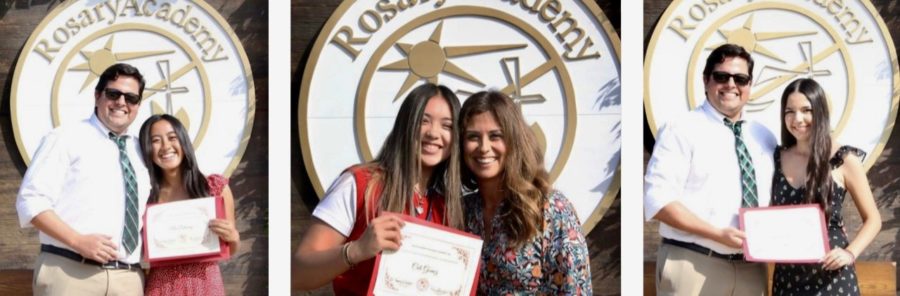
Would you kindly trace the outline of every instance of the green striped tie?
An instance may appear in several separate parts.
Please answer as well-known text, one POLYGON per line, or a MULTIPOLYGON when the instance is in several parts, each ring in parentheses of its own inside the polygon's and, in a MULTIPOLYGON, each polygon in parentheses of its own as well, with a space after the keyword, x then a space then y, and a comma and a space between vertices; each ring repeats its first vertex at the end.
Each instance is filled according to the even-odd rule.
POLYGON ((128 157, 126 151, 126 144, 127 136, 118 137, 111 132, 109 136, 117 145, 119 149, 119 161, 122 171, 124 179, 124 184, 126 196, 126 201, 124 225, 124 229, 122 239, 122 243, 125 248, 126 254, 131 254, 137 246, 139 225, 138 214, 137 185, 134 170, 128 157))
POLYGON ((735 148, 740 169, 741 178, 742 200, 742 207, 757 207, 758 205, 757 190, 755 176, 755 172, 750 154, 742 138, 742 128, 741 126, 744 121, 739 121, 736 123, 732 123, 728 118, 724 118, 725 124, 733 131, 735 138, 735 148))

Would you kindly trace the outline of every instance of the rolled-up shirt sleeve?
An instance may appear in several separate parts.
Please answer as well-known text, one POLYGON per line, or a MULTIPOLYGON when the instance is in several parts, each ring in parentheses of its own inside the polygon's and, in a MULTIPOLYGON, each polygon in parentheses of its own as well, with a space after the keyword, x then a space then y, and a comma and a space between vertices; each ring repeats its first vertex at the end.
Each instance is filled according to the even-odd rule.
POLYGON ((33 218, 44 211, 51 210, 58 200, 63 189, 68 165, 68 157, 67 152, 57 131, 53 131, 43 138, 25 175, 17 196, 16 205, 20 226, 24 228, 33 227, 31 223, 33 218))
POLYGON ((683 131, 679 131, 680 127, 677 123, 672 123, 661 128, 651 157, 649 161, 644 179, 644 200, 645 220, 650 221, 664 207, 670 203, 679 199, 683 193, 686 180, 690 171, 690 165, 692 156, 690 144, 683 131))

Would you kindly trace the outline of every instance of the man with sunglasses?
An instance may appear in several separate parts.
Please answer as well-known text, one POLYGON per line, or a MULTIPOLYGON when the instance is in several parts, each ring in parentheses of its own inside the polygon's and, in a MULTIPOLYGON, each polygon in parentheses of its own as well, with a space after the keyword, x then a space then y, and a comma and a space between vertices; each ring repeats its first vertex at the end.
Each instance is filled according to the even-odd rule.
POLYGON ((126 64, 115 64, 106 69, 100 76, 94 92, 94 111, 91 117, 82 121, 59 126, 44 136, 19 190, 16 205, 21 226, 38 228, 41 245, 34 272, 33 289, 35 295, 142 295, 144 278, 139 262, 141 258, 140 222, 150 190, 149 176, 141 158, 136 133, 129 129, 139 110, 145 82, 138 69, 126 64))
POLYGON ((772 153, 777 143, 773 134, 763 125, 746 119, 744 107, 749 101, 754 61, 744 48, 733 44, 725 44, 711 51, 702 74, 707 99, 704 104, 661 128, 646 172, 644 190, 645 218, 659 220, 659 232, 663 239, 657 255, 656 283, 657 295, 765 295, 766 271, 764 264, 745 262, 741 250, 745 234, 739 230, 738 214, 741 207, 768 206, 773 166, 772 153))

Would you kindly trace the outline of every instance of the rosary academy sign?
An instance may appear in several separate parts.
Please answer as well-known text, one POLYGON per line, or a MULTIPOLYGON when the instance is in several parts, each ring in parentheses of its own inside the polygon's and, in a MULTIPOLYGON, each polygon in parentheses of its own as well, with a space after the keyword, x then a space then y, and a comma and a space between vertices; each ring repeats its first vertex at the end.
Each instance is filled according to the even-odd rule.
POLYGON ((299 101, 299 128, 301 149, 308 174, 319 197, 346 166, 370 160, 376 155, 391 127, 402 100, 413 87, 426 81, 447 85, 463 100, 473 93, 487 89, 498 89, 510 95, 519 103, 528 122, 543 145, 554 186, 564 192, 573 203, 587 231, 601 218, 618 191, 620 138, 619 42, 607 19, 593 1, 537 0, 476 1, 472 0, 344 1, 326 24, 314 46, 304 70, 299 101))
POLYGON ((188 130, 201 166, 206 172, 230 174, 238 164, 250 137, 255 109, 254 86, 248 60, 239 41, 228 24, 216 11, 203 1, 127 0, 83 1, 64 1, 53 9, 32 34, 23 48, 16 65, 11 92, 11 113, 16 142, 25 163, 29 163, 43 136, 55 127, 91 117, 94 101, 94 88, 102 71, 114 63, 129 63, 140 69, 147 82, 140 111, 131 129, 138 129, 143 121, 152 114, 167 113, 179 118, 188 130))
POLYGON ((775 0, 763 1, 719 0, 687 1, 675 0, 659 20, 647 49, 644 72, 644 96, 646 117, 653 133, 667 122, 698 106, 705 100, 702 75, 705 60, 713 48, 724 43, 739 44, 752 53, 755 63, 750 101, 745 108, 749 117, 765 124, 777 135, 780 131, 780 98, 785 86, 796 78, 814 78, 825 88, 831 110, 831 122, 834 134, 839 142, 861 148, 869 154, 864 164, 866 168, 871 167, 881 152, 892 130, 897 112, 899 78, 896 51, 883 21, 868 0, 851 1, 839 0, 775 0))

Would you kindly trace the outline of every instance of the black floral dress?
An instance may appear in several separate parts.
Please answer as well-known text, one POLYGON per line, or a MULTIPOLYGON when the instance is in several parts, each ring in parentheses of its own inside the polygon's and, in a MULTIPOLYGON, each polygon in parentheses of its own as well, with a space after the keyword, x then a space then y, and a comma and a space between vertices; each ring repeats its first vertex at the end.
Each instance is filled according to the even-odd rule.
MULTIPOLYGON (((859 295, 859 289, 854 265, 847 265, 837 270, 828 271, 823 269, 821 263, 803 264, 780 264, 775 264, 773 279, 773 295, 859 295)), ((846 234, 843 229, 843 222, 841 214, 842 204, 847 190, 833 182, 827 223, 827 231, 831 248, 837 247, 846 248, 849 243, 846 234)), ((783 148, 775 149, 774 158, 776 170, 774 177, 773 186, 772 205, 794 205, 803 203, 806 187, 794 188, 787 181, 781 168, 780 155, 783 148)), ((831 168, 835 169, 842 165, 844 157, 847 153, 852 153, 862 158, 866 153, 852 146, 842 146, 830 160, 831 168)))

